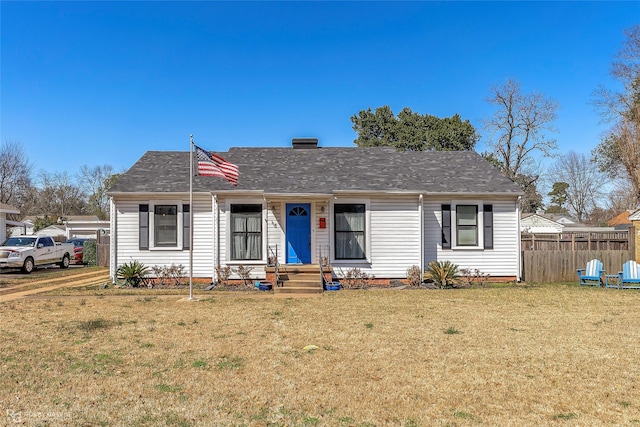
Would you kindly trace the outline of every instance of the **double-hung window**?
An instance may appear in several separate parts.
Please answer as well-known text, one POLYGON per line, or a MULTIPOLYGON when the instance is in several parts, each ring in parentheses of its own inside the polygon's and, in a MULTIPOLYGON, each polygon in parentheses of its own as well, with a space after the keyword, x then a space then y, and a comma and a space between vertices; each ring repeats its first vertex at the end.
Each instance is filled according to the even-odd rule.
POLYGON ((230 216, 231 226, 231 260, 258 260, 262 259, 262 206, 259 204, 232 204, 230 216))
POLYGON ((478 205, 456 205, 456 242, 457 246, 478 246, 478 205))
POLYGON ((154 205, 154 247, 177 247, 178 243, 178 207, 175 205, 154 205))
POLYGON ((156 248, 161 249, 189 249, 190 245, 190 204, 184 204, 160 202, 156 203, 152 203, 146 204, 140 204, 138 209, 139 229, 139 250, 147 250, 156 248))
POLYGON ((364 204, 334 204, 335 242, 335 259, 365 259, 365 242, 366 232, 365 228, 366 220, 366 210, 364 204))
POLYGON ((466 204, 441 204, 442 236, 441 244, 443 249, 449 249, 457 247, 493 249, 493 205, 487 204, 474 204, 470 203, 466 204))

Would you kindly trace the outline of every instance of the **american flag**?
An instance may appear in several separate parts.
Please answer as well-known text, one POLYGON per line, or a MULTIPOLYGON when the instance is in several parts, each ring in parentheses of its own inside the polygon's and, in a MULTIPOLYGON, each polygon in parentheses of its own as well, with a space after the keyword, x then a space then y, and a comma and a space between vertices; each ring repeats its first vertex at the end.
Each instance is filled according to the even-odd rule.
POLYGON ((195 146, 198 165, 198 170, 197 172, 199 176, 208 176, 224 178, 233 185, 237 187, 239 173, 236 165, 227 161, 218 155, 195 146))

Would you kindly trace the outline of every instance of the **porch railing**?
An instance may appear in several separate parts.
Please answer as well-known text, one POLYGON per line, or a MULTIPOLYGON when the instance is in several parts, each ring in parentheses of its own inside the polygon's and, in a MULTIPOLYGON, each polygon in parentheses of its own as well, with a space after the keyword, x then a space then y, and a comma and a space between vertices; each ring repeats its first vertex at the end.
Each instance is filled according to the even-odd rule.
POLYGON ((275 287, 279 286, 279 266, 278 249, 278 245, 275 245, 275 250, 270 246, 269 245, 268 249, 270 253, 269 260, 268 264, 273 266, 274 268, 275 280, 275 287))

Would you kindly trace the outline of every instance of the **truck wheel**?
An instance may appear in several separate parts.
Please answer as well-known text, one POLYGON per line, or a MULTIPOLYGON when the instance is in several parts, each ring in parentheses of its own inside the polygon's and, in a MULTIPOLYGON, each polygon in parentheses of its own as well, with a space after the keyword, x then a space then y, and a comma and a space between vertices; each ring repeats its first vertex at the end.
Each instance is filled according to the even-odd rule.
POLYGON ((62 261, 59 264, 59 265, 61 269, 65 269, 69 267, 70 262, 70 258, 68 254, 65 254, 63 257, 62 261))
POLYGON ((29 257, 25 260, 25 261, 23 265, 22 270, 25 274, 31 274, 34 269, 34 262, 33 258, 29 257))

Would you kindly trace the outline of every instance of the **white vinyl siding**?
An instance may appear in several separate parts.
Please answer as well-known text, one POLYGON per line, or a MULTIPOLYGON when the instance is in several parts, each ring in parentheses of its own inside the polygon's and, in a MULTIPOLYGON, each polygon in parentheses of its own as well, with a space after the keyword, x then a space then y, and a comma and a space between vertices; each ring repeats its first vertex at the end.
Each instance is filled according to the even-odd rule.
MULTIPOLYGON (((425 201, 424 210, 425 265, 429 262, 437 260, 442 261, 448 260, 458 265, 460 269, 466 268, 479 270, 483 273, 498 277, 503 276, 517 276, 519 259, 518 248, 519 231, 517 224, 516 200, 497 200, 485 199, 480 203, 492 205, 493 213, 493 249, 466 248, 458 246, 451 249, 442 249, 441 204, 450 204, 452 200, 442 199, 425 201)), ((465 201, 457 201, 458 204, 465 204, 465 201)))
MULTIPOLYGON (((122 199, 115 201, 113 212, 115 216, 112 227, 112 236, 117 236, 117 241, 112 237, 113 255, 116 266, 112 262, 111 275, 118 266, 136 260, 149 267, 158 266, 182 265, 188 275, 189 261, 189 249, 183 249, 163 248, 163 250, 139 250, 139 204, 152 204, 149 200, 137 199, 122 199)), ((193 257, 194 277, 213 277, 213 224, 211 195, 194 195, 192 211, 194 226, 193 257)), ((162 203, 163 199, 153 194, 153 203, 162 203)), ((189 203, 188 197, 180 201, 180 205, 189 203)), ((175 197, 165 199, 172 204, 176 201, 175 197)))
POLYGON ((282 203, 278 201, 279 202, 269 202, 269 207, 267 210, 267 231, 268 257, 276 256, 277 252, 278 262, 281 263, 286 263, 286 254, 283 243, 285 238, 284 233, 284 229, 281 225, 282 207, 282 203))
MULTIPOLYGON (((195 194, 191 211, 194 223, 193 260, 195 278, 214 278, 216 265, 236 267, 241 263, 253 267, 252 278, 264 278, 269 246, 274 250, 277 244, 280 264, 286 261, 284 218, 283 208, 287 202, 311 203, 312 263, 320 263, 319 255, 331 247, 330 258, 335 274, 339 277, 350 268, 356 267, 369 274, 381 279, 405 278, 407 269, 414 265, 424 265, 435 260, 455 262, 460 268, 477 269, 492 276, 518 276, 518 252, 519 236, 516 199, 450 198, 424 196, 422 213, 424 224, 421 228, 419 195, 389 196, 304 200, 298 198, 271 200, 260 198, 216 198, 209 194, 195 194), (441 208, 444 203, 453 205, 478 204, 480 213, 484 205, 493 205, 493 249, 456 247, 442 250, 441 208), (231 203, 254 203, 263 205, 263 251, 261 260, 249 262, 229 261, 229 207, 231 203), (366 207, 366 260, 335 260, 333 212, 333 203, 364 203, 366 207), (326 219, 326 229, 319 228, 320 217, 326 219)), ((168 248, 153 250, 139 250, 139 204, 149 204, 150 211, 154 204, 188 203, 188 193, 179 198, 174 195, 164 198, 155 194, 148 197, 121 197, 113 200, 111 215, 112 254, 111 275, 119 265, 136 260, 148 266, 182 264, 188 275, 189 250, 168 248)), ((479 218, 479 227, 484 224, 479 218)))
MULTIPOLYGON (((223 266, 229 266, 234 269, 240 265, 252 268, 250 276, 253 279, 261 279, 265 277, 265 272, 264 267, 267 261, 267 242, 269 237, 264 234, 269 232, 269 227, 264 227, 265 218, 270 219, 269 210, 266 203, 263 198, 218 198, 217 203, 219 212, 216 213, 219 223, 217 230, 219 241, 217 249, 218 251, 215 262, 223 266), (231 204, 256 204, 262 206, 262 215, 261 217, 263 222, 261 244, 261 259, 257 260, 232 260, 231 253, 231 204)), ((230 279, 239 279, 238 275, 233 273, 230 279)))
MULTIPOLYGON (((312 214, 311 221, 311 231, 312 263, 320 263, 319 255, 321 251, 323 256, 329 257, 330 239, 329 235, 331 220, 329 210, 329 203, 326 199, 317 201, 301 201, 305 203, 311 203, 312 214), (319 220, 324 216, 326 227, 323 229, 319 228, 319 220), (324 212, 321 211, 324 206, 324 212)), ((287 203, 300 202, 299 198, 292 201, 282 200, 269 201, 267 212, 267 225, 269 256, 273 256, 277 246, 279 263, 286 264, 286 220, 284 207, 287 203)))
POLYGON ((320 201, 315 203, 315 214, 312 218, 312 261, 319 264, 321 263, 320 254, 330 260, 330 235, 329 237, 330 224, 332 220, 329 215, 329 205, 328 201, 320 201), (325 219, 325 228, 319 228, 320 217, 325 219))
MULTIPOLYGON (((367 244, 367 260, 333 260, 335 273, 339 276, 351 268, 358 268, 367 274, 386 279, 399 278, 405 278, 407 269, 413 265, 420 265, 420 234, 419 195, 415 196, 367 199, 367 232, 366 236, 367 244)), ((355 199, 353 203, 361 203, 355 199)), ((342 204, 342 200, 337 200, 342 204)))
POLYGON ((405 278, 407 269, 414 265, 420 265, 420 237, 419 196, 415 195, 410 197, 385 199, 379 198, 371 199, 371 274, 381 278, 405 278))

